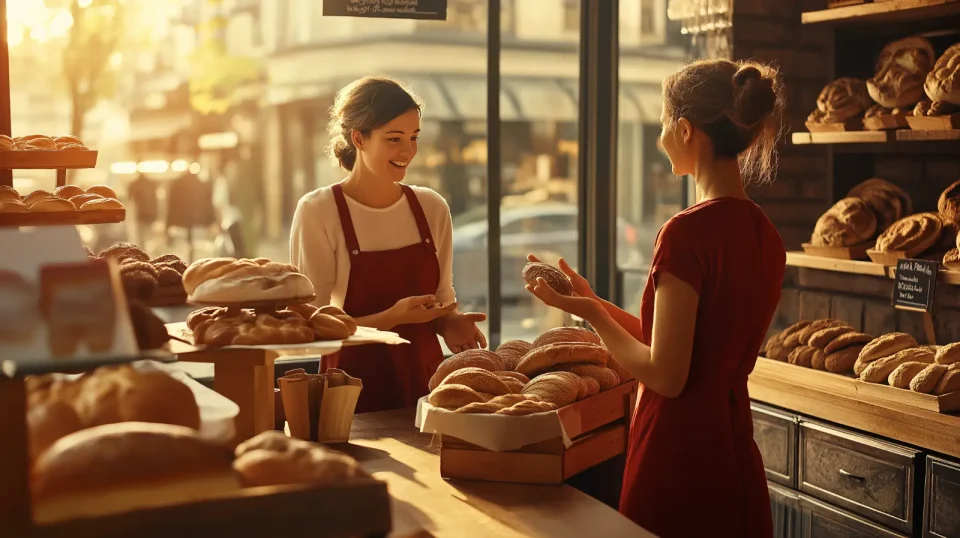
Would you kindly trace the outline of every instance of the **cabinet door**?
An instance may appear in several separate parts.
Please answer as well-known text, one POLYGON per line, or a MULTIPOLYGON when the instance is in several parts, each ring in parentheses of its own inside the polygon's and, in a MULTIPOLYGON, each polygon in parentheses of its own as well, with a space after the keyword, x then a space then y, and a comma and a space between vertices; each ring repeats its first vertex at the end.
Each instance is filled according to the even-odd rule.
POLYGON ((830 426, 802 421, 800 425, 800 438, 798 480, 800 492, 842 508, 891 529, 912 535, 919 531, 915 494, 919 489, 916 484, 921 455, 918 451, 830 426))
POLYGON ((796 417, 761 405, 751 404, 753 420, 754 439, 761 453, 767 479, 790 488, 796 488, 797 432, 798 422, 796 417))
POLYGON ((801 528, 801 538, 906 538, 905 536, 891 531, 857 516, 800 494, 801 528))
POLYGON ((768 487, 770 499, 774 529, 774 538, 798 538, 800 534, 800 517, 799 494, 794 491, 778 485, 772 482, 768 482, 768 487))
POLYGON ((927 460, 923 534, 924 538, 951 538, 960 537, 960 465, 940 458, 928 456, 927 460))

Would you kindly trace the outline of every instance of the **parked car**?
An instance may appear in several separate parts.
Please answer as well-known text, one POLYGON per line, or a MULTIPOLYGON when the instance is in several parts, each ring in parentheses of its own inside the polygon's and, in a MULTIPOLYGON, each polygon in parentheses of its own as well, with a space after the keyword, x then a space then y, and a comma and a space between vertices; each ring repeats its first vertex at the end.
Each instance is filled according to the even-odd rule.
MULTIPOLYGON (((534 204, 506 207, 501 210, 501 288, 503 304, 515 303, 527 294, 520 275, 528 254, 533 253, 552 263, 561 256, 575 267, 578 256, 578 206, 568 203, 545 202, 534 204)), ((460 303, 468 308, 480 308, 485 305, 488 291, 487 219, 486 206, 480 206, 453 218, 453 263, 454 283, 460 303)), ((641 267, 643 260, 638 229, 618 218, 617 258, 619 267, 641 267)))

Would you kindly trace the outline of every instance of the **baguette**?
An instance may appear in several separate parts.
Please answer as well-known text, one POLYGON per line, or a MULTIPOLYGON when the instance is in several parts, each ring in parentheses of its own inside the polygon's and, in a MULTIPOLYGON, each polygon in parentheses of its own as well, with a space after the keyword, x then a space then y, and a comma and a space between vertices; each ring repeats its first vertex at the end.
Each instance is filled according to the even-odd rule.
POLYGON ((930 394, 934 392, 943 374, 947 371, 948 367, 938 364, 930 364, 913 378, 910 383, 910 390, 916 392, 926 394, 930 394))
POLYGON ((872 362, 864 369, 860 375, 862 381, 873 383, 882 383, 887 380, 891 373, 900 365, 911 361, 922 362, 929 364, 933 363, 934 355, 932 352, 917 348, 910 348, 898 352, 893 355, 872 362))

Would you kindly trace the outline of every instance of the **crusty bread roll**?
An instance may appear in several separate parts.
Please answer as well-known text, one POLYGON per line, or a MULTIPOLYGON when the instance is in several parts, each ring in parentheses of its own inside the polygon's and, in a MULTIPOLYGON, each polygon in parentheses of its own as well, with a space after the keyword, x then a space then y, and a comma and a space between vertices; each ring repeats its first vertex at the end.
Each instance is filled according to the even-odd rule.
POLYGON ((910 348, 898 352, 892 355, 872 362, 865 367, 859 376, 862 381, 874 383, 882 383, 886 381, 891 373, 900 365, 909 362, 923 362, 928 364, 932 364, 934 359, 934 353, 928 350, 921 348, 910 348))
POLYGON ((942 395, 951 393, 960 390, 960 368, 955 365, 951 365, 943 374, 933 392, 937 395, 942 395))
POLYGON ((490 394, 494 396, 500 396, 512 392, 506 383, 496 374, 483 368, 473 367, 468 367, 459 369, 446 376, 438 388, 448 385, 462 385, 467 386, 478 392, 490 394))
POLYGON ((509 340, 500 344, 495 352, 503 361, 505 370, 510 371, 514 370, 522 357, 532 349, 532 344, 522 340, 509 340))
POLYGON ((899 365, 889 375, 887 381, 890 386, 902 389, 909 389, 912 381, 915 377, 930 365, 929 363, 916 361, 910 361, 899 365))
POLYGON ((10 187, 4 186, 0 186, 0 202, 11 201, 21 201, 21 197, 17 191, 10 187))
POLYGON ((551 288, 560 295, 569 296, 573 294, 573 285, 567 276, 560 270, 547 264, 539 262, 531 262, 526 264, 522 270, 522 277, 527 284, 534 286, 537 284, 537 279, 542 278, 547 284, 551 288))
POLYGON ((871 207, 863 200, 859 198, 845 198, 838 201, 818 219, 811 237, 811 243, 818 246, 839 247, 848 247, 864 242, 874 235, 877 228, 877 217, 871 207))
POLYGON ((888 333, 874 339, 864 346, 858 358, 859 362, 868 363, 886 357, 890 356, 902 350, 915 347, 919 345, 915 338, 909 334, 901 332, 895 332, 893 333, 888 333))
POLYGON ((845 334, 855 332, 852 326, 846 325, 836 325, 813 332, 807 342, 808 345, 825 350, 827 346, 837 338, 845 334))
POLYGON ((894 223, 877 238, 875 249, 882 252, 897 251, 902 251, 922 253, 937 243, 943 226, 943 222, 938 214, 926 212, 908 216, 894 223))
POLYGON ((471 349, 454 355, 442 361, 429 381, 428 386, 431 391, 438 387, 443 380, 450 374, 459 369, 469 367, 476 367, 493 372, 503 371, 503 362, 495 353, 482 349, 471 349))
POLYGON ((825 318, 814 321, 802 329, 798 331, 791 336, 791 340, 795 338, 798 345, 811 345, 811 340, 813 336, 823 330, 841 327, 853 330, 851 326, 844 321, 832 318, 825 318))
POLYGON ((945 102, 960 106, 960 43, 956 43, 947 49, 936 62, 933 68, 926 77, 924 87, 926 95, 934 102, 945 102))
POLYGON ((960 222, 960 179, 945 189, 938 198, 938 211, 943 218, 955 223, 960 222))
POLYGON ((897 219, 913 213, 913 207, 912 200, 908 193, 892 182, 879 178, 870 178, 854 186, 847 195, 847 197, 868 198, 871 191, 881 190, 889 193, 899 200, 902 210, 902 214, 897 219))
POLYGON ((602 345, 602 342, 598 335, 590 330, 579 327, 558 327, 547 330, 532 342, 532 348, 538 348, 549 344, 570 343, 586 343, 602 345))
POLYGON ((75 185, 63 185, 58 187, 57 187, 53 193, 57 197, 63 199, 68 200, 74 196, 85 194, 84 193, 83 189, 75 185))
POLYGON ((124 205, 116 199, 110 198, 100 198, 98 199, 93 199, 85 202, 80 206, 79 210, 97 210, 120 209, 124 209, 124 205))
POLYGON ((260 266, 255 261, 247 259, 221 258, 206 258, 194 262, 188 266, 183 275, 183 283, 185 290, 188 294, 192 294, 196 287, 205 281, 214 279, 243 266, 260 266))
POLYGON ((923 37, 908 37, 890 43, 882 50, 877 62, 875 75, 866 81, 868 92, 873 100, 887 109, 912 106, 924 98, 924 82, 933 67, 935 58, 932 44, 923 37))
POLYGON ((801 344, 791 351, 788 358, 788 362, 795 365, 810 368, 812 368, 814 361, 818 356, 824 354, 821 350, 812 346, 801 344))
POLYGON ((97 194, 105 198, 117 199, 117 194, 109 187, 105 185, 98 185, 90 187, 86 191, 86 193, 91 194, 97 194))
POLYGON ((825 354, 824 367, 826 371, 839 374, 848 374, 853 372, 859 354, 863 346, 861 345, 855 345, 825 354))
POLYGON ((199 429, 200 425, 200 412, 193 393, 188 386, 164 372, 142 372, 128 366, 103 367, 85 379, 83 387, 72 402, 85 427, 128 421, 139 422, 153 422, 199 429))
POLYGON ((524 388, 522 394, 539 396, 544 401, 552 403, 560 407, 568 405, 575 402, 580 391, 579 376, 570 372, 547 372, 532 379, 524 388))
POLYGON ((236 457, 232 467, 240 474, 243 485, 249 487, 296 484, 330 484, 339 483, 355 477, 360 473, 357 462, 347 455, 308 441, 291 438, 278 431, 266 431, 240 444, 235 451, 236 457))
POLYGON ((841 123, 861 115, 872 103, 864 81, 860 79, 849 77, 842 77, 826 85, 817 98, 817 106, 820 113, 818 120, 824 123, 841 123))
POLYGON ((587 377, 596 380, 600 391, 605 391, 616 387, 620 385, 621 381, 619 377, 612 369, 591 364, 570 364, 560 366, 558 369, 562 371, 568 371, 582 377, 587 377))
POLYGON ((0 201, 0 213, 23 213, 31 211, 25 204, 18 200, 8 200, 4 201, 0 201))
POLYGON ((291 272, 282 273, 270 271, 265 271, 262 275, 242 277, 238 278, 232 275, 227 275, 211 280, 204 281, 190 293, 190 300, 198 302, 217 303, 248 302, 259 301, 297 299, 315 295, 315 289, 307 277, 299 273, 291 272))
POLYGON ((938 364, 929 364, 911 380, 909 388, 915 392, 926 394, 933 394, 941 378, 948 368, 946 365, 938 364))
POLYGON ((837 337, 824 348, 825 353, 830 354, 855 346, 862 346, 873 340, 872 336, 868 334, 860 332, 847 332, 837 337))
POLYGON ((71 202, 57 198, 46 198, 37 200, 30 204, 29 207, 30 212, 71 212, 77 210, 71 202))
POLYGON ((100 200, 105 198, 97 194, 89 193, 85 193, 83 194, 75 195, 69 198, 69 201, 73 204, 76 209, 80 209, 84 203, 94 200, 100 200))
POLYGON ((27 415, 27 420, 29 435, 30 456, 33 461, 48 448, 61 438, 83 428, 81 421, 74 408, 69 402, 58 399, 45 400, 29 407, 27 415))
POLYGON ((960 363, 960 342, 954 342, 939 347, 936 352, 935 361, 937 364, 950 365, 960 363))
POLYGON ((577 397, 577 401, 591 397, 602 391, 599 382, 594 378, 590 377, 580 376, 579 380, 580 384, 580 390, 577 397))
POLYGON ((347 316, 339 316, 337 317, 318 311, 310 317, 310 323, 314 332, 315 339, 323 341, 336 340, 344 340, 353 335, 356 331, 356 322, 349 326, 347 320, 353 321, 347 316))
POLYGON ((465 385, 448 384, 442 385, 431 391, 428 397, 428 402, 435 407, 451 410, 455 410, 470 403, 487 401, 490 398, 486 398, 473 389, 465 385))
POLYGON ((76 432, 59 439, 36 460, 33 470, 32 492, 35 523, 46 524, 77 518, 90 518, 135 510, 208 499, 231 494, 239 489, 239 483, 231 467, 232 455, 228 449, 203 441, 193 429, 169 425, 129 422, 100 426, 76 432))
POLYGON ((36 190, 22 197, 23 203, 29 206, 33 204, 33 203, 42 199, 55 198, 53 194, 47 191, 41 190, 36 190))
POLYGON ((609 351, 600 345, 581 343, 568 343, 564 344, 548 344, 535 349, 523 357, 515 370, 529 377, 549 370, 557 365, 577 363, 582 363, 606 366, 611 355, 609 351))

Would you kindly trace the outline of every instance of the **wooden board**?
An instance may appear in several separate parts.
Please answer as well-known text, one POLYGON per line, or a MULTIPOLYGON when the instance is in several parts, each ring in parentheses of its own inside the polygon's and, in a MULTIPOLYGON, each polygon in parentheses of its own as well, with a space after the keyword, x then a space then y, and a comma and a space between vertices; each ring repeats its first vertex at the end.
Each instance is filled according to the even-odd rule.
POLYGON ((907 129, 896 131, 896 139, 900 141, 916 142, 946 140, 960 140, 960 129, 944 130, 919 130, 907 129))
POLYGON ((890 0, 882 2, 878 2, 802 13, 801 20, 803 24, 858 24, 888 22, 901 22, 934 18, 960 14, 960 3, 956 0, 890 0))
POLYGON ((804 122, 810 132, 846 132, 863 131, 865 127, 861 119, 858 118, 839 123, 804 122))
POLYGON ((792 144, 797 145, 807 145, 812 143, 811 133, 807 132, 795 132, 791 134, 791 140, 792 144))
POLYGON ((886 266, 896 266, 898 260, 904 258, 913 258, 917 253, 913 252, 897 251, 880 251, 873 249, 871 249, 866 252, 870 258, 874 263, 886 266))
POLYGON ((883 384, 876 384, 855 380, 859 393, 872 396, 880 399, 887 400, 939 413, 948 413, 960 410, 960 390, 944 395, 934 395, 918 393, 910 390, 902 389, 883 384))
POLYGON ((53 212, 0 213, 0 227, 35 226, 66 226, 116 223, 124 222, 126 214, 126 209, 108 209, 106 210, 84 210, 53 212))
POLYGON ((787 252, 787 265, 791 266, 856 274, 878 276, 888 276, 885 267, 869 261, 862 261, 850 259, 844 259, 832 258, 815 255, 805 252, 787 252))
POLYGON ((807 255, 843 260, 861 260, 867 258, 867 252, 874 243, 872 242, 866 242, 858 245, 847 247, 833 247, 817 246, 810 243, 803 243, 802 247, 807 255))
POLYGON ((901 113, 896 115, 887 115, 870 117, 863 120, 865 130, 876 131, 902 129, 908 128, 909 124, 907 123, 906 116, 901 113))
MULTIPOLYGON (((859 143, 885 143, 894 139, 894 135, 892 131, 849 131, 847 132, 814 132, 808 133, 810 137, 810 144, 836 144, 859 143)), ((797 143, 795 139, 794 143, 797 143)))
POLYGON ((37 151, 0 151, 0 169, 76 169, 95 168, 97 161, 98 151, 37 151))
POLYGON ((960 129, 960 114, 954 114, 943 116, 908 116, 906 120, 912 130, 921 131, 939 131, 960 129))

